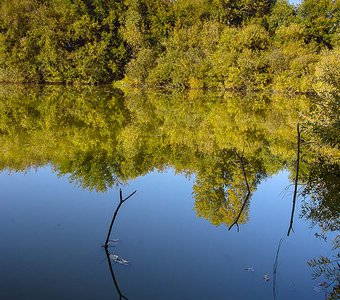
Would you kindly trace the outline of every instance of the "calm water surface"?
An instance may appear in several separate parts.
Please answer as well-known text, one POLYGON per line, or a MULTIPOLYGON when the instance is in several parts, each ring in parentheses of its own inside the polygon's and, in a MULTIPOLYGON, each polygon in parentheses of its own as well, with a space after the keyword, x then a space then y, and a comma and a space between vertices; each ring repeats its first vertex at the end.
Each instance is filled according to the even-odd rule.
MULTIPOLYGON (((30 123, 25 123, 33 107, 24 109, 24 116, 3 121, 0 131, 2 136, 0 185, 1 189, 0 206, 0 299, 8 300, 35 299, 234 299, 324 299, 333 288, 323 289, 319 283, 332 283, 322 276, 313 280, 313 269, 306 262, 321 255, 333 257, 332 242, 338 234, 337 230, 324 230, 302 216, 302 197, 298 198, 294 218, 294 232, 287 236, 292 206, 294 167, 290 167, 288 156, 275 169, 272 156, 268 164, 256 161, 251 157, 262 156, 261 151, 254 155, 244 150, 243 156, 251 188, 251 197, 238 226, 227 230, 239 212, 245 193, 242 172, 237 160, 229 163, 230 156, 218 155, 217 150, 211 151, 208 143, 196 143, 193 150, 186 148, 188 131, 199 137, 199 131, 192 130, 196 125, 181 118, 181 128, 188 126, 187 132, 178 133, 183 143, 178 146, 162 146, 169 140, 175 140, 176 125, 172 132, 157 125, 142 127, 138 134, 149 137, 141 142, 125 146, 123 150, 108 149, 113 140, 120 144, 118 137, 105 136, 98 139, 92 136, 92 128, 110 133, 100 119, 105 114, 111 115, 110 110, 97 104, 91 111, 97 113, 102 109, 102 115, 95 115, 96 123, 82 120, 86 126, 79 123, 80 116, 70 123, 60 122, 65 130, 59 130, 47 123, 54 119, 46 117, 52 104, 48 103, 30 123), (137 189, 136 194, 123 204, 113 228, 112 238, 120 241, 108 251, 128 261, 127 266, 108 259, 102 246, 114 211, 118 203, 119 187, 125 196, 137 189), (223 199, 210 195, 216 202, 204 202, 207 191, 217 193, 221 184, 211 182, 223 177, 223 199), (119 179, 97 174, 103 168, 116 168, 119 179), (225 207, 226 203, 235 201, 231 194, 226 198, 227 187, 238 195, 237 205, 225 207), (221 174, 233 173, 238 180, 214 175, 224 170, 221 174), (164 156, 153 157, 157 149, 168 150, 164 156), (134 147, 147 149, 136 156, 134 147), (70 147, 66 137, 70 136, 76 150, 70 147), (234 171, 227 172, 226 166, 236 166, 234 171), (119 151, 125 155, 115 157, 110 155, 119 151), (105 180, 105 187, 95 185, 101 180, 105 180), (74 135, 70 133, 71 126, 75 126, 74 135), (151 145, 162 138, 162 144, 151 145), (169 133, 165 138, 163 129, 169 133), (66 143, 56 142, 59 138, 66 143), (6 129, 6 124, 14 130, 6 129)), ((130 99, 119 105, 121 113, 115 113, 115 125, 119 115, 124 116, 124 108, 130 111, 142 101, 130 99)), ((129 140, 138 140, 131 124, 119 121, 123 134, 129 140)), ((10 99, 2 95, 3 120, 9 116, 10 106, 16 100, 10 99)), ((128 120, 138 119, 134 125, 147 123, 145 114, 140 115, 132 114, 128 120)), ((295 152, 295 131, 291 138, 291 165, 294 166, 295 152)), ((46 102, 41 94, 34 94, 40 105, 46 102)), ((182 115, 177 106, 176 115, 182 115)), ((153 109, 150 119, 155 120, 153 109)), ((162 126, 167 127, 163 116, 162 126)), ((153 101, 142 104, 147 107, 153 101)), ((260 144, 259 149, 268 147, 260 144)), ((199 119, 198 112, 194 119, 199 119)))
MULTIPOLYGON (((291 198, 282 194, 288 183, 287 173, 283 172, 262 183, 253 197, 250 209, 250 221, 237 230, 228 231, 225 226, 216 227, 197 217, 193 208, 192 185, 194 179, 188 179, 181 175, 175 175, 171 169, 161 173, 154 172, 130 182, 124 189, 125 194, 137 188, 137 194, 126 202, 121 210, 112 236, 121 240, 113 251, 129 261, 129 266, 114 264, 113 271, 122 293, 130 299, 273 299, 273 267, 279 240, 284 238, 280 252, 276 284, 276 299, 323 299, 323 295, 313 289, 317 283, 311 279, 311 270, 306 262, 315 256, 331 254, 329 245, 313 235, 320 229, 310 227, 300 219, 295 219, 295 233, 286 238, 291 206, 291 198), (263 278, 264 274, 269 274, 271 278, 267 283, 263 278), (254 271, 246 271, 247 267, 253 267, 254 271)), ((111 217, 118 200, 118 191, 113 189, 105 193, 88 192, 69 184, 67 178, 58 178, 48 167, 11 175, 4 171, 0 176, 2 194, 0 216, 1 248, 1 294, 3 299, 117 299, 117 293, 109 271, 104 249, 100 247, 104 240, 111 217)))

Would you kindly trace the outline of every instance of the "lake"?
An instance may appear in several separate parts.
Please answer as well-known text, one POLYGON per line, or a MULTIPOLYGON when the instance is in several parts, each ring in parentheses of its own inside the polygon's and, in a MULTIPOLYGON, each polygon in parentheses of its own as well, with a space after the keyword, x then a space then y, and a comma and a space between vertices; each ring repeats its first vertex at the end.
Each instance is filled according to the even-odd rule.
POLYGON ((0 298, 12 300, 27 299, 306 299, 336 299, 339 295, 339 269, 335 262, 339 254, 339 153, 336 134, 339 129, 336 124, 325 120, 335 118, 324 110, 321 121, 316 117, 319 102, 304 95, 289 96, 265 94, 245 95, 226 93, 216 93, 163 91, 117 90, 110 87, 3 86, 0 91, 0 183, 1 187, 0 208, 0 298), (125 197, 137 190, 121 207, 114 223, 108 253, 103 246, 113 214, 119 202, 119 188, 125 197), (320 264, 316 261, 322 256, 330 260, 320 264))

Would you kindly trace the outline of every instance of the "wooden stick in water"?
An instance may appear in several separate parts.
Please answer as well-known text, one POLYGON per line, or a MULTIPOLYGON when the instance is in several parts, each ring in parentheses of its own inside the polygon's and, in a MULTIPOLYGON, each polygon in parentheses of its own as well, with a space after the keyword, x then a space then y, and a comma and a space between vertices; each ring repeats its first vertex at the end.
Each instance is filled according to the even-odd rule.
POLYGON ((136 191, 135 191, 129 195, 129 196, 124 199, 123 198, 122 191, 120 188, 120 196, 119 203, 113 215, 113 216, 109 229, 106 239, 105 243, 104 244, 104 248, 107 249, 108 247, 109 239, 112 229, 114 223, 117 216, 119 210, 123 203, 126 201, 136 193, 136 191))
POLYGON ((297 125, 297 149, 296 168, 296 174, 294 183, 294 187, 293 200, 292 209, 291 213, 290 224, 287 234, 287 236, 289 236, 292 229, 294 232, 293 228, 293 224, 294 214, 296 204, 297 194, 298 181, 299 173, 300 153, 301 134, 299 122, 297 125))

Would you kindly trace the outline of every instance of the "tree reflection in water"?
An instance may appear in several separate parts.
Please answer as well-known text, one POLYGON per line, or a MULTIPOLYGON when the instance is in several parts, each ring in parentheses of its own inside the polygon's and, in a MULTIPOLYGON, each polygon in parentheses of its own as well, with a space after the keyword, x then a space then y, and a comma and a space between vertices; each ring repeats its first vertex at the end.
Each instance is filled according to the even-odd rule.
POLYGON ((104 191, 108 188, 145 174, 154 169, 163 170, 169 167, 186 174, 195 174, 196 178, 193 188, 197 216, 205 218, 215 225, 225 224, 228 228, 248 222, 248 216, 250 196, 262 180, 284 169, 296 175, 296 123, 303 124, 302 158, 299 167, 299 180, 305 184, 303 193, 312 203, 304 206, 303 215, 312 220, 317 218, 317 211, 325 216, 324 227, 339 217, 338 193, 339 179, 339 146, 337 134, 340 130, 338 125, 339 113, 334 103, 337 99, 328 95, 324 102, 316 96, 298 95, 289 96, 268 93, 248 94, 185 93, 129 90, 124 92, 107 87, 59 87, 55 86, 39 87, 8 86, 0 92, 0 170, 20 171, 49 164, 60 175, 69 175, 70 180, 84 188, 104 191), (319 103, 328 109, 322 110, 319 103))
MULTIPOLYGON (((68 175, 70 180, 84 188, 102 191, 147 173, 155 169, 162 170, 171 167, 176 171, 189 175, 194 174, 196 179, 193 188, 197 216, 205 218, 215 225, 226 225, 230 230, 234 225, 245 224, 248 220, 250 198, 262 180, 284 169, 289 171, 297 189, 298 180, 304 186, 300 194, 304 198, 301 216, 320 226, 324 232, 339 230, 340 211, 339 204, 340 193, 339 146, 340 128, 339 123, 338 96, 331 94, 320 96, 272 94, 268 93, 250 94, 183 93, 128 90, 124 92, 106 87, 64 87, 50 86, 44 87, 6 86, 0 93, 0 170, 21 171, 50 164, 59 175, 68 175), (296 153, 296 123, 304 127, 301 139, 301 159, 296 153)), ((329 299, 335 299, 339 293, 339 266, 336 265, 332 287, 329 299)), ((111 275, 120 299, 127 299, 120 290, 112 268, 108 250, 106 255, 111 275)), ((310 264, 315 267, 325 267, 325 261, 316 260, 310 264)), ((273 285, 274 298, 277 286, 273 285)))

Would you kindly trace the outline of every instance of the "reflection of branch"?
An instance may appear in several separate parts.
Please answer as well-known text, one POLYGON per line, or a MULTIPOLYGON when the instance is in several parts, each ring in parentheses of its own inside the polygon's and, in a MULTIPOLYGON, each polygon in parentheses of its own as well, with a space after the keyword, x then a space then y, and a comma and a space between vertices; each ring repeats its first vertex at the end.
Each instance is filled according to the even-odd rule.
POLYGON ((241 165, 242 171, 248 192, 244 200, 241 208, 238 215, 235 220, 228 229, 229 231, 236 224, 239 231, 239 227, 238 222, 245 207, 251 195, 251 193, 244 166, 243 160, 241 156, 240 157, 236 151, 236 154, 239 159, 241 165))
POLYGON ((114 213, 109 229, 106 240, 104 245, 103 245, 106 250, 108 247, 109 239, 113 225, 119 210, 122 204, 136 193, 136 191, 135 191, 129 195, 129 196, 124 199, 123 200, 122 191, 120 188, 120 201, 114 213))
POLYGON ((124 296, 119 288, 118 283, 116 279, 113 271, 112 264, 110 258, 110 254, 107 248, 105 246, 105 251, 107 260, 109 267, 112 278, 113 281, 116 289, 119 295, 119 300, 126 299, 124 300, 128 300, 129 299, 124 296))
POLYGON ((299 122, 297 125, 297 149, 296 168, 296 174, 294 183, 294 187, 293 200, 291 216, 290 220, 290 224, 287 234, 287 236, 289 236, 292 229, 294 233, 293 226, 293 221, 295 208, 297 195, 298 179, 299 173, 300 153, 301 134, 299 122))
POLYGON ((283 240, 284 239, 280 239, 277 250, 274 264, 273 269, 273 296, 274 300, 276 300, 276 281, 278 265, 278 261, 279 253, 283 240))

